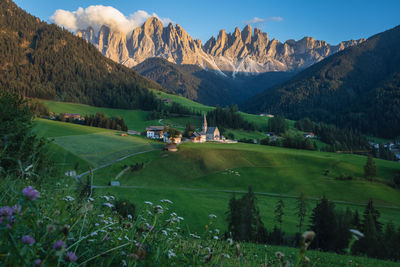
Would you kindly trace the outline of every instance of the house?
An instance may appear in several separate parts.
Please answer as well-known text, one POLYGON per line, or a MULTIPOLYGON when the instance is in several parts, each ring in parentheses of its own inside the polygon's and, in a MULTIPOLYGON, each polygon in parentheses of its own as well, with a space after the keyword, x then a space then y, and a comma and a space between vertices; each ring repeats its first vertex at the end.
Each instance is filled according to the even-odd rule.
POLYGON ((127 134, 128 133, 130 135, 140 135, 140 132, 135 131, 131 130, 128 130, 127 134))
POLYGON ((315 136, 313 132, 308 132, 310 133, 305 133, 304 136, 306 138, 314 138, 315 136))
POLYGON ((195 143, 202 143, 206 142, 206 134, 202 132, 200 133, 196 132, 195 131, 191 137, 191 141, 195 143))
POLYGON ((177 136, 176 136, 173 138, 170 137, 168 133, 164 133, 163 138, 163 140, 165 143, 169 143, 180 144, 182 139, 182 135, 181 133, 177 136))
POLYGON ((164 133, 164 126, 150 126, 146 128, 146 134, 147 138, 154 139, 163 139, 164 133))
POLYGON ((65 113, 64 116, 64 118, 69 119, 67 118, 72 118, 74 120, 84 120, 84 117, 81 116, 81 114, 67 113, 65 113))

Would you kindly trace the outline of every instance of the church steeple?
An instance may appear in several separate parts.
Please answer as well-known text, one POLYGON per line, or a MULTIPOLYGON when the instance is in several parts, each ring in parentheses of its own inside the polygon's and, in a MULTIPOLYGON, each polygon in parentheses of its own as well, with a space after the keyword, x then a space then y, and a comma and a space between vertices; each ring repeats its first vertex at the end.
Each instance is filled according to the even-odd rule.
POLYGON ((206 115, 204 114, 203 124, 202 129, 202 130, 205 134, 207 131, 207 124, 206 115))

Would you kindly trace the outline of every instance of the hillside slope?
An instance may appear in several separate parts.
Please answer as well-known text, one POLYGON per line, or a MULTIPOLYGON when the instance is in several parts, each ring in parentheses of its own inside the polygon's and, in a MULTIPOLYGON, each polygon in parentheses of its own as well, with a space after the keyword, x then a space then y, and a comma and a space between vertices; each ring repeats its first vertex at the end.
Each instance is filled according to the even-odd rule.
POLYGON ((142 77, 135 72, 106 58, 92 45, 55 25, 50 25, 27 13, 10 0, 1 0, 0 8, 0 90, 7 90, 20 93, 28 97, 38 97, 48 99, 55 99, 63 101, 78 102, 101 106, 125 108, 138 108, 149 109, 157 103, 147 88, 161 89, 159 85, 142 77))
POLYGON ((228 76, 223 76, 213 71, 207 71, 196 65, 180 65, 172 63, 164 59, 155 57, 147 59, 133 68, 141 75, 158 83, 170 93, 180 95, 207 105, 219 105, 223 106, 235 103, 239 104, 256 94, 261 92, 268 88, 284 82, 293 76, 295 72, 271 72, 261 73, 257 75, 247 75, 244 73, 236 73, 234 78, 230 72, 228 76))
POLYGON ((391 138, 400 135, 400 26, 373 36, 363 43, 349 48, 332 56, 305 70, 287 82, 252 98, 247 102, 246 109, 255 112, 269 112, 283 114, 293 119, 308 117, 314 120, 323 121, 334 123, 342 127, 354 128, 370 134, 391 138))

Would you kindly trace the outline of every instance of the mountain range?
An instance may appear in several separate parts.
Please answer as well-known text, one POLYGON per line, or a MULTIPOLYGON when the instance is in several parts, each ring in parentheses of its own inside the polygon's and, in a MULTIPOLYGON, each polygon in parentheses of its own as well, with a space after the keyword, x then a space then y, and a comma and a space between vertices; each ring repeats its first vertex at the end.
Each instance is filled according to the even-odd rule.
POLYGON ((203 45, 201 41, 193 39, 178 23, 175 27, 171 22, 165 28, 163 24, 157 17, 149 17, 142 26, 136 28, 128 35, 116 29, 103 25, 97 34, 92 27, 77 31, 76 35, 85 39, 96 46, 106 57, 130 67, 136 66, 148 58, 155 57, 161 57, 172 63, 183 65, 196 65, 204 69, 211 69, 223 74, 252 73, 259 73, 277 71, 295 71, 303 69, 329 56, 350 46, 362 43, 365 39, 345 41, 333 46, 324 41, 316 40, 309 36, 297 41, 291 40, 282 43, 275 39, 270 39, 267 34, 257 28, 253 29, 249 24, 241 31, 236 27, 233 33, 228 33, 224 30, 220 31, 217 38, 212 37, 203 45))
POLYGON ((243 107, 252 112, 268 112, 276 114, 281 114, 293 119, 308 117, 316 121, 323 121, 336 124, 342 127, 350 128, 377 136, 392 138, 400 135, 400 26, 375 35, 358 45, 350 47, 336 54, 331 56, 299 73, 289 80, 249 99, 243 107))

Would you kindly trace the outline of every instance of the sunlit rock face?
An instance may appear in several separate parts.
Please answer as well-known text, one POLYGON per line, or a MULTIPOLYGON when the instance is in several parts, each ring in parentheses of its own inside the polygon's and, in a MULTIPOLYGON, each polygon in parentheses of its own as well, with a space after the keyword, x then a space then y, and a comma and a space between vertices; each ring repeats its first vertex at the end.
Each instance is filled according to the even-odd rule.
POLYGON ((130 67, 134 66, 151 57, 160 57, 176 64, 190 64, 197 65, 205 69, 211 69, 223 73, 258 73, 276 71, 292 71, 305 68, 347 47, 361 43, 364 39, 341 42, 337 45, 333 46, 324 41, 316 40, 312 37, 305 37, 299 41, 291 40, 282 43, 275 39, 270 40, 267 34, 256 28, 253 30, 249 24, 241 30, 236 27, 233 33, 228 33, 224 30, 220 31, 217 38, 211 37, 203 46, 200 40, 194 40, 178 23, 175 27, 171 22, 165 27, 157 17, 151 17, 141 26, 136 28, 128 35, 118 30, 103 25, 96 35, 92 27, 77 32, 77 36, 81 37, 93 44, 106 56, 115 61, 130 67))

